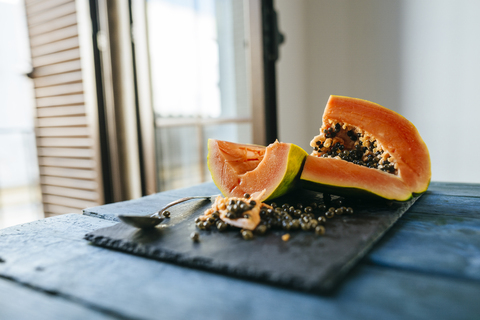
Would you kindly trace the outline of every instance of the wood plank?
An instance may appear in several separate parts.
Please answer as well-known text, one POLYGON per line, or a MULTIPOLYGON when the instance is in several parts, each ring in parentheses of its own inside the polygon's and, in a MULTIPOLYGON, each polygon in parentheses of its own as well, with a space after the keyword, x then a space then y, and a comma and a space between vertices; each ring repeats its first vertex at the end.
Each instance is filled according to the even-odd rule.
POLYGON ((95 171, 89 170, 75 169, 67 168, 45 167, 39 167, 40 174, 47 176, 54 176, 66 178, 75 178, 82 179, 93 180, 97 178, 97 174, 95 171))
POLYGON ((88 137, 90 133, 90 132, 89 128, 85 127, 67 127, 63 128, 61 127, 59 128, 38 128, 34 131, 36 131, 36 136, 39 137, 88 137))
POLYGON ((82 200, 86 200, 97 201, 99 197, 97 192, 91 191, 72 188, 53 186, 46 185, 42 185, 41 188, 43 194, 47 194, 57 196, 61 196, 78 199, 82 200))
MULTIPOLYGON (((78 29, 76 24, 71 26, 59 29, 56 29, 50 32, 30 37, 30 44, 32 48, 32 54, 35 49, 46 46, 48 44, 56 43, 60 42, 64 42, 70 38, 77 37, 78 35, 78 29)), ((34 56, 35 58, 42 54, 34 56)))
POLYGON ((79 46, 79 40, 77 36, 71 38, 58 41, 35 47, 31 49, 31 53, 34 58, 41 56, 58 52, 66 50, 78 48, 79 46))
POLYGON ((80 126, 84 126, 88 125, 87 118, 84 116, 73 116, 71 117, 61 117, 43 118, 39 118, 36 120, 38 128, 39 127, 57 127, 80 126))
POLYGON ((78 24, 77 23, 77 17, 76 13, 74 13, 52 20, 47 23, 42 24, 29 28, 29 33, 31 37, 32 37, 45 33, 50 32, 57 29, 61 29, 67 27, 78 24))
POLYGON ((64 83, 62 81, 58 81, 48 84, 42 84, 49 79, 44 78, 55 75, 68 75, 72 72, 77 71, 80 77, 74 80, 66 81, 68 82, 77 81, 82 79, 80 69, 81 71, 81 64, 80 60, 74 60, 70 61, 61 63, 57 63, 53 65, 44 66, 40 67, 36 67, 33 74, 35 87, 39 87, 48 85, 64 83))
POLYGON ((448 215, 456 217, 460 216, 480 219, 479 211, 480 205, 480 197, 469 197, 453 196, 429 193, 424 195, 414 204, 410 210, 410 212, 430 214, 445 216, 448 215))
POLYGON ((88 190, 95 190, 98 188, 98 184, 96 181, 86 180, 67 178, 56 177, 46 176, 40 176, 40 183, 44 185, 58 186, 65 187, 69 187, 88 190))
POLYGON ((464 196, 476 197, 480 197, 480 184, 470 183, 459 183, 437 182, 432 182, 429 187, 427 193, 441 194, 445 195, 464 196))
POLYGON ((83 104, 84 102, 84 95, 82 94, 73 94, 71 95, 67 95, 55 97, 50 97, 38 98, 36 99, 38 108, 45 107, 59 106, 68 105, 72 105, 83 104))
POLYGON ((72 0, 50 0, 46 1, 40 1, 26 6, 26 11, 28 18, 43 11, 51 9, 60 5, 62 5, 66 3, 72 2, 72 0))
POLYGON ((49 21, 71 14, 76 12, 76 6, 74 1, 72 1, 43 12, 27 18, 29 29, 37 25, 44 23, 49 23, 49 21))
POLYGON ((73 60, 80 59, 80 51, 77 47, 77 49, 72 49, 64 51, 43 56, 37 57, 31 61, 34 68, 58 63, 73 60))
POLYGON ((92 147, 94 144, 92 139, 88 138, 81 138, 74 137, 70 138, 38 138, 37 141, 37 146, 42 147, 92 147))
POLYGON ((46 194, 42 194, 43 203, 66 206, 71 207, 85 208, 94 206, 99 204, 97 202, 78 199, 62 196, 52 195, 46 194))
POLYGON ((89 245, 86 241, 79 241, 85 233, 98 229, 111 226, 115 222, 73 214, 69 214, 33 222, 21 228, 14 227, 1 230, 0 251, 5 262, 0 265, 0 275, 16 279, 30 285, 61 294, 104 309, 110 309, 126 318, 156 318, 160 313, 164 319, 188 319, 193 313, 200 319, 316 319, 320 318, 331 319, 476 319, 480 313, 480 306, 477 302, 480 294, 480 285, 475 282, 361 264, 335 292, 327 296, 319 296, 260 284, 137 257, 89 245), (228 297, 233 301, 242 301, 236 304, 218 304, 213 308, 209 303, 198 303, 206 297, 228 297), (34 270, 39 266, 43 267, 42 273, 34 270))
POLYGON ((64 297, 42 291, 41 288, 33 288, 18 283, 13 280, 9 280, 0 278, 0 319, 30 320, 33 319, 40 320, 63 319, 96 319, 101 320, 112 319, 118 319, 118 318, 90 308, 77 301, 72 301, 64 297))
POLYGON ((37 117, 41 118, 44 117, 49 117, 68 116, 72 116, 76 115, 85 116, 86 112, 85 106, 83 105, 73 105, 75 106, 71 106, 49 107, 45 107, 37 109, 36 112, 37 117))
POLYGON ((35 93, 37 98, 50 97, 54 96, 67 95, 83 93, 83 83, 81 82, 77 82, 75 83, 65 84, 47 87, 39 88, 35 89, 35 93))
POLYGON ((89 169, 95 169, 96 166, 95 161, 86 159, 65 158, 49 157, 39 157, 38 160, 40 166, 46 166, 59 167, 68 168, 89 169))
POLYGON ((61 157, 84 158, 94 158, 94 151, 89 148, 66 148, 38 147, 37 152, 38 156, 61 157))
POLYGON ((480 256, 480 219, 467 217, 463 215, 454 216, 450 215, 440 216, 411 212, 407 212, 392 229, 374 248, 368 258, 371 263, 378 265, 431 274, 441 275, 461 279, 480 280, 479 260, 480 256))

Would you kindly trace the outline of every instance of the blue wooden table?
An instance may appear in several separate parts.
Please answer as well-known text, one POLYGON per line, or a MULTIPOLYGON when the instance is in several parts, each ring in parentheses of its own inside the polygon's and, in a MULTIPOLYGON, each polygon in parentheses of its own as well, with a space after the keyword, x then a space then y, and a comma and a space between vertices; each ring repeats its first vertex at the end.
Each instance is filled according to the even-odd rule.
MULTIPOLYGON (((88 215, 68 214, 0 230, 0 319, 425 319, 480 319, 480 184, 432 183, 429 189, 394 226, 353 270, 334 292, 328 295, 309 294, 156 261, 90 245, 83 237, 88 232, 115 224, 113 211, 121 209, 122 203, 109 206, 88 215)), ((166 203, 188 192, 198 194, 211 194, 213 184, 204 184, 185 190, 175 190, 152 196, 166 203)), ((155 208, 142 208, 147 214, 155 208)))

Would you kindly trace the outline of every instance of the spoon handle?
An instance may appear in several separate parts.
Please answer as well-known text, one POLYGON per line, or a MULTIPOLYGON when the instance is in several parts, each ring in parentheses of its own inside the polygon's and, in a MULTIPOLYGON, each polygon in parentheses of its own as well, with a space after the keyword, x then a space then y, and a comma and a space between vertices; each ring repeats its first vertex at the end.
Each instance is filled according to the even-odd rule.
POLYGON ((168 204, 158 211, 152 214, 151 217, 156 217, 154 216, 160 217, 163 212, 167 209, 173 206, 186 201, 194 199, 202 199, 206 200, 210 199, 211 200, 217 197, 219 195, 216 195, 212 196, 195 196, 185 197, 174 201, 168 204))

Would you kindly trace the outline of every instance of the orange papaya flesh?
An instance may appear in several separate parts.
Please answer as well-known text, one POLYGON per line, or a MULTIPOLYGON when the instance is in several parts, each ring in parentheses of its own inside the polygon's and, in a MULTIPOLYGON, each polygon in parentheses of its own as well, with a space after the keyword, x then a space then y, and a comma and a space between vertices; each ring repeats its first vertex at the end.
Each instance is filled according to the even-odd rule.
POLYGON ((327 104, 323 117, 323 125, 318 136, 311 141, 311 145, 314 149, 311 155, 307 158, 301 177, 303 185, 308 188, 339 194, 372 194, 388 199, 403 201, 426 191, 430 182, 431 174, 431 166, 429 153, 426 145, 413 124, 397 113, 375 103, 360 99, 338 96, 331 96, 327 104))
POLYGON ((298 146, 288 143, 275 142, 266 147, 248 144, 241 144, 225 141, 209 139, 208 144, 209 152, 207 162, 213 181, 225 197, 243 197, 246 192, 253 196, 257 193, 264 193, 258 200, 263 201, 278 197, 292 190, 298 186, 299 178, 307 153, 298 146))
POLYGON ((220 196, 217 197, 211 207, 205 211, 203 215, 199 217, 199 221, 206 221, 209 217, 213 217, 213 213, 218 213, 221 220, 230 225, 247 230, 255 230, 255 229, 261 221, 260 210, 265 209, 272 209, 272 207, 259 201, 264 194, 261 192, 247 198, 235 197, 228 197, 224 198, 220 196), (229 208, 232 202, 236 204, 239 212, 233 213, 231 208, 229 208), (242 211, 242 205, 246 207, 242 211))

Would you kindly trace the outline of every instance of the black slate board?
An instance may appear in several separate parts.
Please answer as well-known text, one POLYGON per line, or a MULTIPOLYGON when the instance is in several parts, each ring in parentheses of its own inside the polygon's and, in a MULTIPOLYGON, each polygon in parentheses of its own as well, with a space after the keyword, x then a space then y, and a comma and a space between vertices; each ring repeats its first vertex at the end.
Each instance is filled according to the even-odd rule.
MULTIPOLYGON (((333 289, 350 269, 361 259, 372 246, 408 209, 417 199, 413 199, 405 203, 363 201, 351 205, 356 212, 352 215, 342 215, 327 220, 325 236, 317 236, 312 232, 290 231, 290 241, 282 241, 281 236, 287 232, 278 230, 271 232, 265 236, 257 236, 251 242, 242 239, 238 229, 221 233, 216 230, 208 231, 200 231, 200 242, 195 243, 188 236, 196 229, 194 221, 210 204, 206 202, 195 202, 181 204, 172 209, 172 219, 152 230, 140 230, 121 223, 85 234, 85 239, 96 245, 164 261, 169 261, 185 266, 218 272, 224 274, 310 292, 325 293, 333 289)), ((293 204, 298 202, 309 203, 313 201, 322 202, 322 194, 306 191, 299 191, 277 202, 286 201, 293 204)), ((153 196, 151 196, 135 200, 135 205, 139 207, 152 207, 153 196)), ((91 215, 96 209, 86 213, 91 215)))

